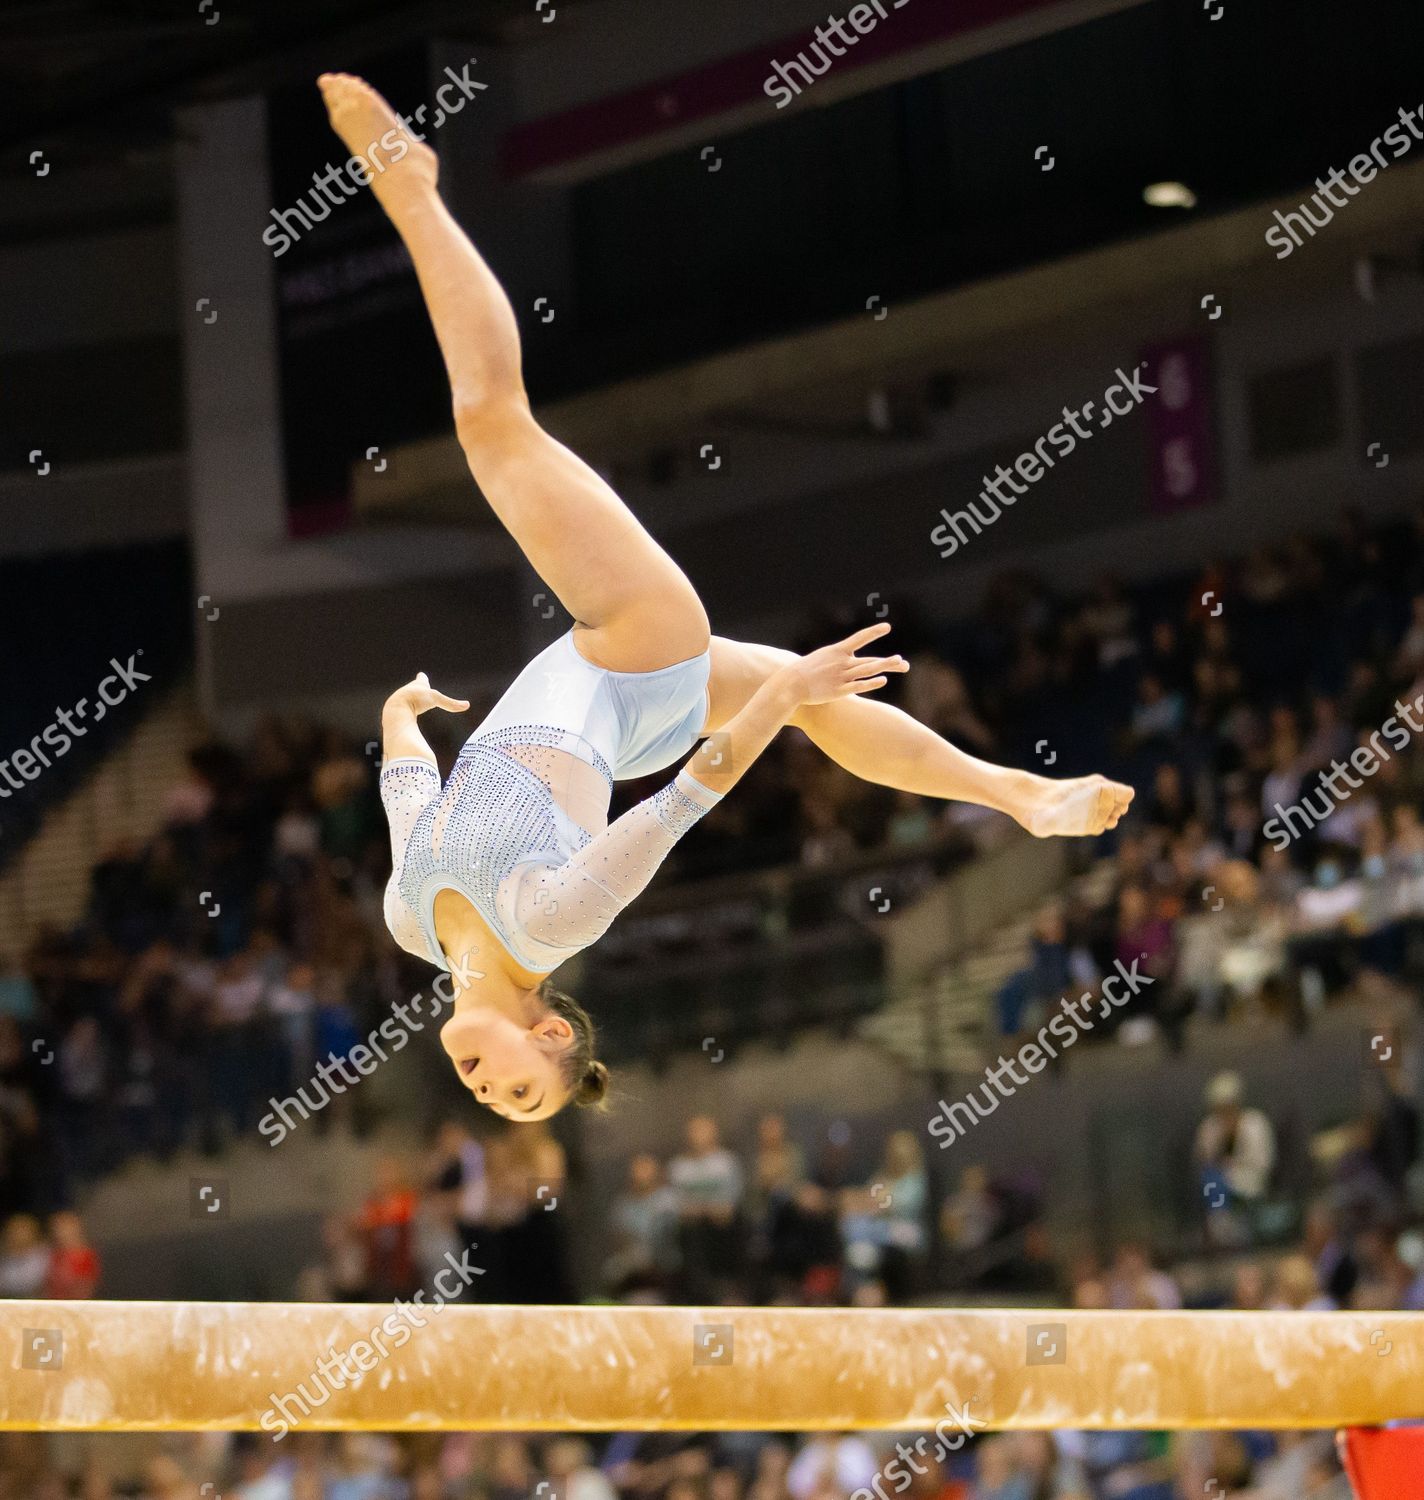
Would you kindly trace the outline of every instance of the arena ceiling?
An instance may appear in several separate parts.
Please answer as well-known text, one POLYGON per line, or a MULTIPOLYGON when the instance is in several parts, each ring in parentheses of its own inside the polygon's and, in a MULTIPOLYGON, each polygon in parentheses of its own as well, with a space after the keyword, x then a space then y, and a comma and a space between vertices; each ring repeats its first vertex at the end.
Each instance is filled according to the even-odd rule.
MULTIPOLYGON (((29 153, 38 148, 74 169, 96 169, 114 163, 140 169, 149 153, 166 152, 173 139, 172 110, 185 103, 257 90, 330 63, 331 56, 360 54, 419 34, 442 33, 484 42, 513 40, 538 26, 529 0, 283 0, 9 0, 0 7, 0 178, 18 180, 34 177, 29 153)), ((560 0, 567 7, 587 5, 591 0, 560 0)), ((133 181, 141 191, 142 171, 133 181)))

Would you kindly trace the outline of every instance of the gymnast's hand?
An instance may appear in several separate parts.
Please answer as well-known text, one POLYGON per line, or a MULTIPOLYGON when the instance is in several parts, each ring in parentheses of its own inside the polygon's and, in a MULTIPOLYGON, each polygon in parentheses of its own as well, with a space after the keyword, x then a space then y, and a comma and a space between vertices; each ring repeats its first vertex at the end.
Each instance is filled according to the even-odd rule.
POLYGON ((856 652, 888 633, 892 626, 883 622, 861 630, 844 640, 809 653, 782 669, 795 684, 800 703, 811 705, 826 703, 845 697, 874 691, 886 685, 889 673, 905 673, 910 669, 903 657, 860 657, 856 652))
POLYGON ((431 687, 427 674, 421 672, 409 683, 398 689, 386 700, 386 708, 406 708, 416 717, 435 707, 453 713, 466 712, 470 706, 469 701, 456 699, 435 690, 431 687))

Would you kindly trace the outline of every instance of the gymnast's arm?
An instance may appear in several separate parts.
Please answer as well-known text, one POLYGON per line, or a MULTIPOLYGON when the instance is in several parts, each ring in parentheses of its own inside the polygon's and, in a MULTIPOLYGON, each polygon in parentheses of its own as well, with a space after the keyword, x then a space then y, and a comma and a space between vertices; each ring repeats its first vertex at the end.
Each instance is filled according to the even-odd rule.
POLYGON ((453 699, 432 689, 426 674, 422 672, 411 682, 396 690, 385 702, 382 713, 383 761, 408 760, 422 761, 438 769, 437 759, 417 725, 419 716, 433 707, 456 713, 468 711, 469 701, 453 699))
POLYGON ((885 684, 884 671, 904 669, 899 659, 868 659, 855 656, 858 647, 885 633, 879 626, 791 662, 774 672, 723 729, 706 739, 670 785, 624 814, 562 866, 540 869, 526 878, 516 897, 516 918, 527 937, 557 948, 582 949, 602 936, 618 913, 644 890, 676 842, 735 785, 802 705, 870 691, 885 684))
POLYGON ((418 924, 399 898, 399 890, 407 848, 416 822, 430 801, 441 793, 441 780, 436 757, 418 727, 418 715, 435 706, 453 712, 465 711, 469 703, 433 691, 424 673, 386 699, 382 713, 383 758, 380 779, 380 797, 389 822, 393 871, 385 893, 384 908, 387 924, 402 948, 425 958, 426 946, 418 924))
POLYGON ((515 920, 527 939, 556 949, 577 951, 590 945, 603 935, 619 913, 644 890, 679 839, 716 805, 795 712, 800 702, 789 683, 768 681, 722 732, 706 740, 672 782, 622 815, 559 867, 532 868, 520 885, 515 898, 515 920))

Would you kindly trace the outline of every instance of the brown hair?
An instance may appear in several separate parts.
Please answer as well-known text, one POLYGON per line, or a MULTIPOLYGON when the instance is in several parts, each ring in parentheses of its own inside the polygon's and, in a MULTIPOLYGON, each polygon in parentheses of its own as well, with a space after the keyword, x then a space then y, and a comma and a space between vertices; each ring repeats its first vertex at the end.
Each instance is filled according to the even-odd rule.
POLYGON ((569 1023, 573 1032, 573 1041, 562 1056, 561 1067, 564 1082, 570 1091, 572 1102, 580 1106, 606 1108, 605 1098, 610 1076, 608 1068, 594 1057, 596 1039, 594 1024, 585 1009, 569 995, 554 988, 546 981, 539 990, 539 996, 550 1009, 569 1023))

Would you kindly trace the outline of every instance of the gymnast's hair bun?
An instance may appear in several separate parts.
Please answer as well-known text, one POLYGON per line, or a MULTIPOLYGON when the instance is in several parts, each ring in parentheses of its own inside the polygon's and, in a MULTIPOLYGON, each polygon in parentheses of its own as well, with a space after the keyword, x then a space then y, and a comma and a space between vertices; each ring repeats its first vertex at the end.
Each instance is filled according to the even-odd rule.
POLYGON ((610 1076, 609 1069, 601 1062, 595 1060, 590 1062, 583 1074, 573 1100, 578 1106, 606 1108, 605 1099, 608 1088, 610 1076))

